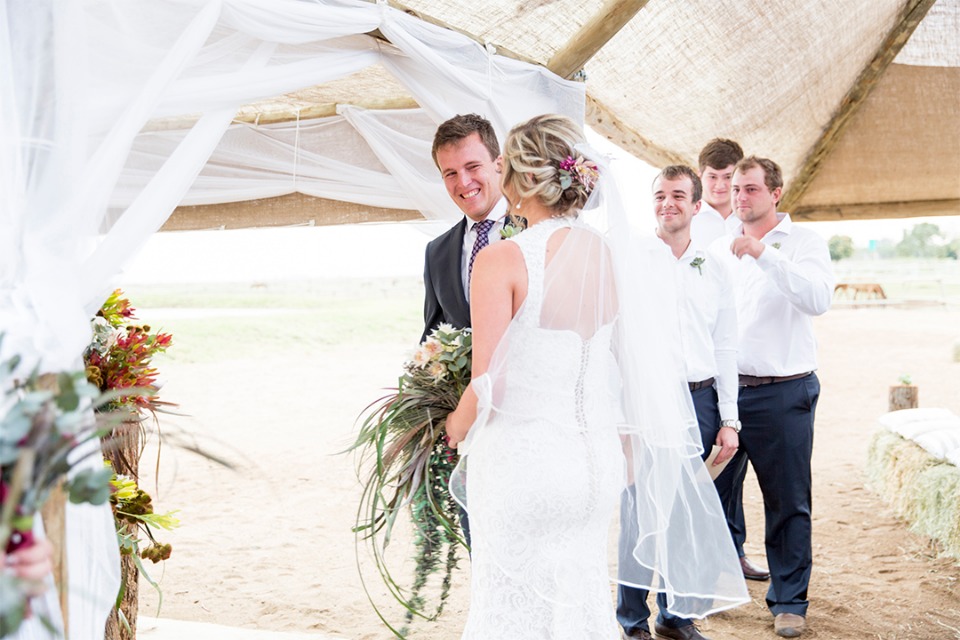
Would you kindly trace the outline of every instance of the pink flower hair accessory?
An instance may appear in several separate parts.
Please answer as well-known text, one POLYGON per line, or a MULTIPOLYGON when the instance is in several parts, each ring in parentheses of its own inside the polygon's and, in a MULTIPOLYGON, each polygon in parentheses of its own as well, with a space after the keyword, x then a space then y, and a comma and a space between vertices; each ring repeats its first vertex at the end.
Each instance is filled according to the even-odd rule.
POLYGON ((561 189, 565 190, 573 186, 581 190, 588 195, 592 192, 599 178, 599 172, 597 164, 579 155, 575 158, 568 156, 559 163, 559 172, 561 189))

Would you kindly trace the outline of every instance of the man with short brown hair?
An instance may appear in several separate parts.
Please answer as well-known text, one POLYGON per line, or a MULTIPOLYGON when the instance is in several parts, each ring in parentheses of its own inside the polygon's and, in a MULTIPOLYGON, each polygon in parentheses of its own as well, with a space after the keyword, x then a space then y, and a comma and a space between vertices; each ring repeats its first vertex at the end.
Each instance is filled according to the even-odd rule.
POLYGON ((715 138, 707 143, 700 152, 698 160, 699 174, 703 189, 703 204, 699 213, 694 219, 691 234, 706 247, 716 239, 729 233, 732 226, 736 225, 737 219, 733 212, 730 194, 730 184, 736 164, 745 156, 740 145, 735 141, 723 138, 715 138))
MULTIPOLYGON (((428 243, 425 253, 424 274, 424 327, 421 342, 442 322, 462 329, 471 326, 469 287, 473 262, 480 250, 499 240, 505 223, 507 204, 501 193, 500 183, 502 159, 496 134, 491 123, 476 113, 454 116, 439 126, 432 145, 432 156, 439 170, 448 194, 465 216, 446 232, 428 243)), ((470 545, 469 523, 466 510, 460 509, 461 525, 466 541, 470 545)))
POLYGON ((733 205, 741 222, 729 247, 734 256, 739 332, 738 344, 740 448, 731 465, 748 458, 753 466, 763 495, 765 512, 765 545, 772 578, 765 601, 775 617, 774 630, 780 637, 798 637, 805 631, 809 581, 812 567, 812 484, 811 463, 815 411, 820 392, 812 318, 828 311, 832 300, 834 278, 827 243, 817 234, 792 223, 789 214, 776 211, 784 184, 779 166, 772 160, 750 156, 738 162, 732 181, 733 205))
MULTIPOLYGON (((722 138, 714 138, 703 147, 698 158, 699 174, 703 187, 703 202, 699 213, 694 217, 691 227, 691 235, 704 246, 709 246, 718 238, 728 235, 740 224, 739 218, 734 215, 730 192, 730 185, 736 165, 744 156, 741 146, 733 140, 722 138)), ((744 460, 727 472, 732 474, 730 489, 733 493, 732 497, 724 502, 727 522, 739 556, 743 574, 746 579, 762 581, 769 579, 769 571, 753 562, 745 554, 744 545, 747 535, 742 496, 747 464, 744 460)))
POLYGON ((454 116, 439 126, 433 142, 432 154, 449 196, 464 214, 463 219, 446 232, 429 243, 426 249, 424 272, 425 299, 423 341, 440 323, 447 323, 459 328, 470 327, 469 284, 471 270, 477 251, 500 239, 507 207, 500 190, 501 158, 497 138, 491 123, 480 115, 468 114, 454 116))
MULTIPOLYGON (((684 165, 672 165, 663 169, 653 182, 653 203, 657 235, 672 255, 673 272, 669 274, 676 283, 681 346, 686 368, 688 386, 696 416, 703 449, 702 458, 706 460, 715 445, 721 449, 712 464, 717 470, 737 452, 740 426, 737 410, 736 315, 734 306, 732 277, 723 259, 711 253, 691 235, 691 223, 699 214, 702 190, 699 178, 692 168, 684 165)), ((647 589, 619 585, 618 589, 617 616, 625 638, 651 640, 647 589)), ((708 640, 690 620, 670 613, 666 594, 660 593, 655 596, 659 611, 654 624, 655 637, 676 640, 708 640)), ((631 524, 636 518, 627 511, 621 530, 621 553, 628 552, 636 542, 631 524)), ((715 480, 718 493, 729 490, 731 477, 726 469, 715 480)))

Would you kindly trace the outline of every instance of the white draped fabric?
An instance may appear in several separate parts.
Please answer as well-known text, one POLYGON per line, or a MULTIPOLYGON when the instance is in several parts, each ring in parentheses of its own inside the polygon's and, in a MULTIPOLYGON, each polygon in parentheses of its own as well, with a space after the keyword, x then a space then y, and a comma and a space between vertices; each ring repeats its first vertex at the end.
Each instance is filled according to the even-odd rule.
MULTIPOLYGON (((0 332, 5 333, 0 358, 21 354, 23 371, 75 369, 90 338, 89 320, 111 287, 111 280, 180 203, 223 201, 228 190, 237 198, 261 197, 294 191, 382 206, 417 208, 433 219, 453 215, 428 154, 434 125, 456 113, 477 112, 489 117, 499 132, 537 113, 553 111, 584 120, 584 86, 559 79, 541 68, 502 58, 459 34, 429 25, 380 3, 347 0, 0 0, 0 332), (422 110, 380 113, 344 106, 337 117, 291 126, 230 126, 239 106, 340 78, 377 63, 392 74, 422 106, 422 110), (188 115, 195 121, 187 132, 138 134, 151 119, 188 115), (336 130, 342 143, 334 147, 309 143, 319 129, 336 130), (390 45, 366 34, 377 29, 391 41, 390 45), (223 139, 211 166, 203 168, 223 139)), ((71 585, 71 593, 91 606, 71 604, 69 625, 72 637, 93 637, 116 590, 115 548, 107 510, 82 508, 83 525, 68 521, 70 574, 87 582, 71 585)))
POLYGON ((379 206, 420 209, 429 219, 454 217, 428 153, 435 124, 457 113, 478 112, 490 118, 499 132, 534 114, 550 111, 584 119, 584 85, 559 79, 544 69, 495 55, 463 35, 427 24, 385 5, 355 0, 83 0, 3 0, 0 9, 0 216, 0 325, 8 334, 3 353, 18 352, 49 369, 70 367, 89 338, 85 319, 98 307, 111 279, 178 205, 270 196, 295 191, 379 206), (391 73, 422 106, 421 110, 371 111, 345 105, 336 117, 279 125, 230 125, 240 105, 341 78, 376 63, 391 73), (151 119, 187 115, 197 117, 189 131, 140 132, 151 119), (366 34, 377 29, 392 41, 387 44, 366 34))

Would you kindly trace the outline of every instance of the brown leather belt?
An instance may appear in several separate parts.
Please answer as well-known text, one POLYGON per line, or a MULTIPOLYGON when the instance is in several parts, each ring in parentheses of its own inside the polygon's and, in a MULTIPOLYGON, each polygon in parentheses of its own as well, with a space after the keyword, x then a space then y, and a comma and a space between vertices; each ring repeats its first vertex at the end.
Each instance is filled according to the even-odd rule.
POLYGON ((772 376, 762 377, 743 374, 739 374, 739 387, 756 387, 771 384, 801 379, 811 375, 812 371, 802 373, 788 376, 772 376))
POLYGON ((698 382, 688 382, 689 389, 691 392, 696 391, 702 388, 712 386, 716 378, 712 377, 698 382))

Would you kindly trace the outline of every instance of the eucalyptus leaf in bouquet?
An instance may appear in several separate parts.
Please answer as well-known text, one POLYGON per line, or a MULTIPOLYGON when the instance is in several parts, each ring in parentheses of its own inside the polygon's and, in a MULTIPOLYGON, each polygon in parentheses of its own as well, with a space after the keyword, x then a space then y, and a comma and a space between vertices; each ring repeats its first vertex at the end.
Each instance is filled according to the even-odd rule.
MULTIPOLYGON (((0 506, 0 548, 9 553, 33 544, 33 523, 35 516, 55 488, 62 485, 73 503, 103 504, 108 500, 110 471, 105 469, 86 469, 68 476, 88 455, 99 454, 98 440, 112 429, 109 419, 98 420, 92 410, 115 399, 108 394, 103 396, 97 388, 87 382, 85 372, 39 375, 36 371, 24 380, 14 380, 15 359, 0 364, 0 506)), ((15 632, 29 611, 29 600, 35 588, 18 577, 0 572, 0 637, 15 632)))
MULTIPOLYGON (((459 509, 448 489, 449 477, 457 462, 457 453, 448 446, 444 427, 447 415, 454 410, 470 381, 472 338, 470 329, 460 329, 444 324, 434 330, 405 365, 396 390, 370 404, 361 415, 360 431, 350 450, 359 452, 358 472, 363 488, 354 531, 358 537, 358 551, 365 546, 370 549, 379 574, 393 597, 405 607, 407 624, 416 616, 433 620, 440 615, 449 592, 452 574, 457 565, 457 548, 467 546, 459 533, 459 509), (388 569, 385 554, 397 517, 408 508, 415 526, 416 563, 414 579, 409 589, 401 586, 388 569), (430 576, 442 568, 437 604, 429 606, 425 593, 430 576)), ((399 637, 404 637, 407 628, 396 630, 382 615, 367 590, 368 597, 381 619, 399 637)))

